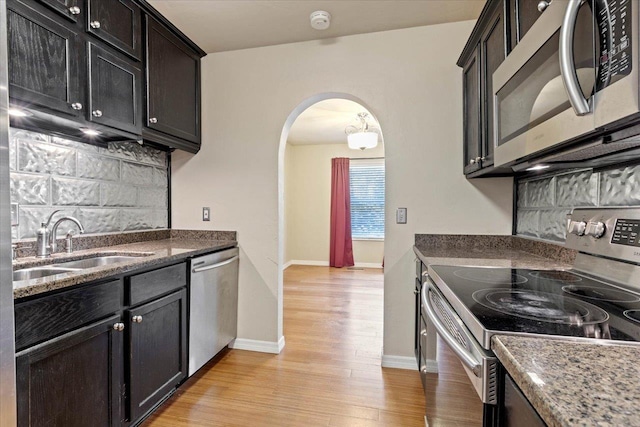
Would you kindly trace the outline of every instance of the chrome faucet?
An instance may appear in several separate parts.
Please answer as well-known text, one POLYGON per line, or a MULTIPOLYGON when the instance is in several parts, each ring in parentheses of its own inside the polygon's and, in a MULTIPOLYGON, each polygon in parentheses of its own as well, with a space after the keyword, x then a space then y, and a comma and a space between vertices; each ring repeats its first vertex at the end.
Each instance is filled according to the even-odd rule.
POLYGON ((61 223, 68 220, 75 223, 79 229, 80 234, 84 233, 84 229, 81 223, 76 218, 69 216, 62 217, 56 221, 50 230, 48 228, 53 216, 61 210, 55 210, 49 217, 46 222, 41 222, 41 227, 37 232, 37 239, 36 256, 40 258, 45 258, 56 252, 57 246, 56 236, 58 227, 61 223))

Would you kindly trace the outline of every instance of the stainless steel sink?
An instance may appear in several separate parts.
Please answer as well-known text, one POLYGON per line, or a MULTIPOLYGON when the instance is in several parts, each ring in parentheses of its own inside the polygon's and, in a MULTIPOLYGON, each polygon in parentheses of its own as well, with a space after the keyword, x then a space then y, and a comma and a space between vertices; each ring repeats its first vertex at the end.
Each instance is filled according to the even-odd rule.
POLYGON ((60 274, 76 271, 79 269, 69 268, 65 268, 50 266, 42 266, 40 267, 36 267, 28 268, 17 270, 13 272, 13 281, 21 281, 34 279, 44 277, 60 274))
POLYGON ((106 256, 99 256, 56 264, 54 265, 65 268, 82 269, 108 265, 116 263, 135 260, 141 258, 141 256, 133 256, 111 255, 106 256))

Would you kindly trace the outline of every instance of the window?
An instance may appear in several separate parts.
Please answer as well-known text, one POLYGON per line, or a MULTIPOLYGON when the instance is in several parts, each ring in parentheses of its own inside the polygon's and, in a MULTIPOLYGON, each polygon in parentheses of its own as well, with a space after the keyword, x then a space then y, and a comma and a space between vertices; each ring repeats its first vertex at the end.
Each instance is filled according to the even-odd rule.
POLYGON ((385 174, 384 159, 350 160, 350 187, 352 239, 384 239, 385 181, 385 174))

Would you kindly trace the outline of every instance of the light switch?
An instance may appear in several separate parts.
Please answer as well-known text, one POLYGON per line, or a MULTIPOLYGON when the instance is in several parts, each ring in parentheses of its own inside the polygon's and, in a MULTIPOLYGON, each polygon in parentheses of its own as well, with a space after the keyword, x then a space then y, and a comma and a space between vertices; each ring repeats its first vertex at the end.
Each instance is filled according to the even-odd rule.
POLYGON ((399 224, 406 224, 407 222, 407 208, 398 208, 396 212, 396 223, 399 224))
POLYGON ((210 208, 208 207, 203 207, 202 217, 203 221, 210 221, 210 208))

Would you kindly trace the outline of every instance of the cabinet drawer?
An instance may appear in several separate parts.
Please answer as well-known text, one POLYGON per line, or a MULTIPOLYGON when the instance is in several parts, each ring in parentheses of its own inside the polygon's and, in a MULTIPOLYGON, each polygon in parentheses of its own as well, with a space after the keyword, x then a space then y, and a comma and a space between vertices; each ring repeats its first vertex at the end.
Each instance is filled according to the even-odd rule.
POLYGON ((181 263, 133 276, 129 278, 129 305, 132 306, 167 293, 178 288, 186 286, 187 282, 187 274, 186 263, 181 263))
POLYGON ((92 285, 47 296, 22 303, 18 302, 15 306, 16 350, 20 350, 32 345, 49 339, 96 320, 120 311, 122 302, 122 283, 119 279, 100 284, 92 285))

